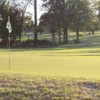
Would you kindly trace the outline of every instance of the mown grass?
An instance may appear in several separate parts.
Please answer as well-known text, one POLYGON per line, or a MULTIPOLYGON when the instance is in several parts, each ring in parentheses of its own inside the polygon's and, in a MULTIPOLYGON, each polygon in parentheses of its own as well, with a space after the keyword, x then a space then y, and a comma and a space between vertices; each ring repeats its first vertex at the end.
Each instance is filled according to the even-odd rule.
POLYGON ((75 79, 77 78, 60 77, 37 76, 33 76, 22 74, 0 74, 0 100, 100 100, 100 81, 96 80, 87 79, 81 78, 75 79))
POLYGON ((24 73, 31 74, 40 75, 61 76, 78 77, 85 77, 89 78, 100 79, 100 67, 99 56, 60 56, 58 55, 54 56, 38 55, 34 53, 23 53, 22 55, 22 52, 13 52, 15 53, 11 53, 11 68, 9 71, 9 62, 7 53, 5 54, 0 54, 0 72, 9 73, 7 72, 14 73, 24 73))

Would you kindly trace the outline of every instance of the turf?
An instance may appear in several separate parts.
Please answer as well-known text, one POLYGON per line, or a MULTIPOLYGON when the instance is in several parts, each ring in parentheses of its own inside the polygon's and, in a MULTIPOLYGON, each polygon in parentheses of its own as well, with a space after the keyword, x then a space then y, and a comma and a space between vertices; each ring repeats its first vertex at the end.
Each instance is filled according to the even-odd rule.
POLYGON ((45 54, 45 55, 40 54, 32 53, 33 52, 29 53, 16 52, 12 52, 11 55, 11 70, 8 70, 9 65, 8 54, 7 52, 5 53, 0 54, 0 72, 5 72, 20 73, 24 73, 40 75, 50 75, 57 76, 55 75, 62 76, 79 77, 86 77, 100 79, 100 67, 99 56, 61 56, 53 55, 49 56, 45 54))
POLYGON ((94 80, 92 80, 88 79, 88 80, 81 78, 82 79, 77 79, 65 77, 51 77, 33 76, 22 74, 0 74, 0 100, 100 100, 100 81, 94 80))

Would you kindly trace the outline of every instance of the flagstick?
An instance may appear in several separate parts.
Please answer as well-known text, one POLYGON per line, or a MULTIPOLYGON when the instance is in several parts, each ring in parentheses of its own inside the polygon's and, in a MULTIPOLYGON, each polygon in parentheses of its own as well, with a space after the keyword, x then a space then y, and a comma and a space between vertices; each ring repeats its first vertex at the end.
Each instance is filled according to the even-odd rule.
POLYGON ((11 49, 10 45, 11 43, 10 42, 10 38, 11 28, 10 21, 10 17, 8 16, 7 28, 9 32, 8 39, 8 46, 9 56, 8 61, 9 59, 8 63, 9 63, 8 67, 10 68, 8 68, 10 71, 11 67, 11 58, 10 53, 11 49))
POLYGON ((9 71, 11 69, 11 65, 10 56, 10 33, 9 31, 9 36, 8 43, 9 41, 8 45, 9 47, 8 46, 9 50, 9 71))

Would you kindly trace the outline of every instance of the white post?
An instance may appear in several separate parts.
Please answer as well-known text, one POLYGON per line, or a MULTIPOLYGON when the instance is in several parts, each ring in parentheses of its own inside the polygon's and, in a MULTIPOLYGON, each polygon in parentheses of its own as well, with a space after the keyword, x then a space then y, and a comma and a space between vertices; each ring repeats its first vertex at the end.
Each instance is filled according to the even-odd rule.
POLYGON ((11 65, 10 54, 10 34, 12 30, 11 27, 10 21, 10 17, 8 16, 7 28, 9 31, 8 43, 9 55, 9 71, 11 69, 11 65))

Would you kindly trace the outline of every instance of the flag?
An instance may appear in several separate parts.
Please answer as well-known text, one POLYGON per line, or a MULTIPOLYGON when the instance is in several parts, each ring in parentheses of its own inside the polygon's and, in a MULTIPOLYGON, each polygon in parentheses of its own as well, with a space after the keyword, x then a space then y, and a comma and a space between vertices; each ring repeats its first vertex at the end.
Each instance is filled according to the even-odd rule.
POLYGON ((10 17, 8 16, 7 26, 6 27, 9 31, 10 34, 12 30, 10 22, 10 17))

